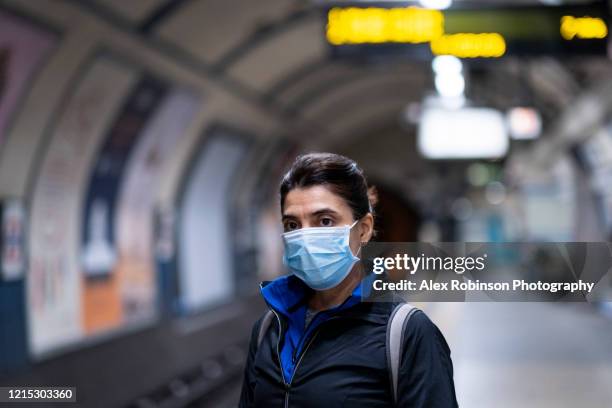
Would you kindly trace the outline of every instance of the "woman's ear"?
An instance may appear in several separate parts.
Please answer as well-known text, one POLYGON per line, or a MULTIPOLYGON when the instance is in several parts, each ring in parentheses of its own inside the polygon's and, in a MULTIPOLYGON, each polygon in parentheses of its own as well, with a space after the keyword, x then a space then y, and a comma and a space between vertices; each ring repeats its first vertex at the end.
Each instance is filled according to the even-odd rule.
POLYGON ((374 218, 370 212, 361 219, 359 224, 360 232, 360 240, 363 244, 369 242, 372 237, 373 233, 374 218))

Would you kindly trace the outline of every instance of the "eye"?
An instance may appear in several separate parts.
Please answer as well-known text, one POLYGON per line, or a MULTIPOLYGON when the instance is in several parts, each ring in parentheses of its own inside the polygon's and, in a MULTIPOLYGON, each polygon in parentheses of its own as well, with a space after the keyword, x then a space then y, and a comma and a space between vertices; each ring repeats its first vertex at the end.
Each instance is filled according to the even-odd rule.
POLYGON ((320 221, 320 225, 323 227, 330 227, 334 225, 334 220, 328 217, 322 217, 320 221))
POLYGON ((286 221, 285 220, 283 227, 285 232, 292 231, 298 229, 299 229, 299 225, 296 221, 290 220, 286 221))

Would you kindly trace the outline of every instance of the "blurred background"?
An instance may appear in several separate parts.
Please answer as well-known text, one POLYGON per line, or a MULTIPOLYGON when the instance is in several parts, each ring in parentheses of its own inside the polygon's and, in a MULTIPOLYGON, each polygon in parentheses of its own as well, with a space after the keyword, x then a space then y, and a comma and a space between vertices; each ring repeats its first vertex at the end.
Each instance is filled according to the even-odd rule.
MULTIPOLYGON (((282 274, 277 181, 298 152, 333 151, 358 161, 380 193, 376 222, 380 241, 473 241, 478 242, 609 241, 612 236, 612 66, 609 55, 607 2, 548 0, 424 0, 420 2, 338 2, 295 0, 0 0, 0 385, 76 386, 79 406, 120 407, 235 407, 250 329, 265 308, 258 295, 258 283, 282 274)), ((612 407, 612 309, 609 303, 430 303, 420 305, 443 331, 451 347, 459 402, 463 407, 612 407)))

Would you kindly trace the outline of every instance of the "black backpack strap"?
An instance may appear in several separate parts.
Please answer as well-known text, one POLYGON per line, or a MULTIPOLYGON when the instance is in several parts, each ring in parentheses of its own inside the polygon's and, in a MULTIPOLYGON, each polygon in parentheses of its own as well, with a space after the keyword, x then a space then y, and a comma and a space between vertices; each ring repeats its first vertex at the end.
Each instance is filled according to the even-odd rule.
POLYGON ((261 323, 260 323, 258 335, 257 340, 257 347, 258 349, 262 341, 271 324, 274 317, 274 313, 272 311, 268 310, 262 319, 261 323))
POLYGON ((403 335, 405 326, 411 317, 418 309, 407 303, 401 303, 395 307, 391 314, 387 324, 386 347, 387 361, 392 389, 393 405, 397 405, 398 395, 399 369, 401 362, 401 348, 403 341, 403 335))

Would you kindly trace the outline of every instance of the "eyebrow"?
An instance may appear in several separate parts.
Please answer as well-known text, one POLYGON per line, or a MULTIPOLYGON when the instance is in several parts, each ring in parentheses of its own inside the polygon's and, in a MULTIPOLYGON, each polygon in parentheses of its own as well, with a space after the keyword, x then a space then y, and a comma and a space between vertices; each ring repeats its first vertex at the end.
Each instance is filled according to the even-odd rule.
MULTIPOLYGON (((328 214, 334 215, 338 216, 340 214, 338 212, 330 208, 323 208, 309 214, 309 216, 318 216, 328 214)), ((290 219, 296 219, 299 218, 295 216, 290 214, 283 214, 282 217, 283 220, 290 219)))
POLYGON ((311 214, 315 216, 320 215, 329 214, 338 215, 340 214, 336 211, 330 208, 325 208, 316 211, 311 214))

